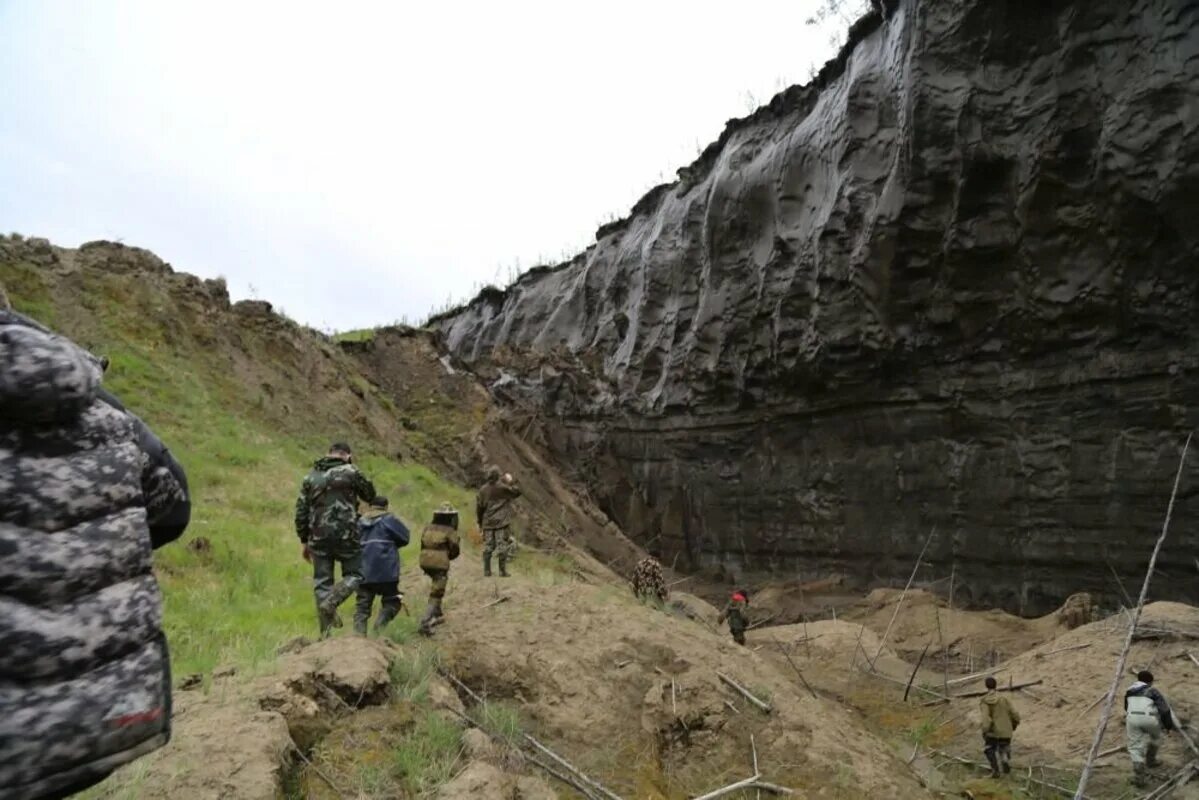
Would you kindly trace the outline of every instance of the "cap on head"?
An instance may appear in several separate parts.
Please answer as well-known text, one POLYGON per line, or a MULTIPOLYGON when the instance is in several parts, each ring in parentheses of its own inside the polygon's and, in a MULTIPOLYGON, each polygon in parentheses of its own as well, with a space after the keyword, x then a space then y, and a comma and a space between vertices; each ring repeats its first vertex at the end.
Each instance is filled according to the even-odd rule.
POLYGON ((1154 681, 1154 675, 1149 670, 1143 670, 1137 673, 1137 680, 1151 685, 1154 681))
POLYGON ((987 689, 994 689, 997 687, 997 683, 996 679, 992 676, 987 676, 984 683, 987 689))
POLYGON ((750 594, 749 590, 743 588, 735 591, 742 595, 748 603, 750 598, 750 594))
POLYGON ((495 482, 499 481, 502 475, 500 468, 495 465, 489 465, 485 471, 485 475, 488 482, 495 482))
POLYGON ((352 455, 352 451, 350 446, 347 442, 340 441, 332 443, 329 449, 330 454, 352 455))
POLYGON ((389 501, 387 497, 383 496, 376 496, 371 500, 370 505, 375 508, 387 509, 389 505, 389 501))

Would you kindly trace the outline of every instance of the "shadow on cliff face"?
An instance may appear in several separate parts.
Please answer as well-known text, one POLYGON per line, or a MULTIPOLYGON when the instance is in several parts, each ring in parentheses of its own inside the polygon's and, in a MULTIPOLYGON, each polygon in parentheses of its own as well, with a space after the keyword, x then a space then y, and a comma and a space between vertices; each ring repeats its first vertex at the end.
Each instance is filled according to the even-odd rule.
MULTIPOLYGON (((1199 422, 1199 362, 1191 345, 1199 331, 1199 242, 1193 221, 1199 129, 1185 121, 1199 101, 1192 65, 1199 50, 1199 7, 1160 0, 1009 5, 978 0, 901 0, 857 30, 845 55, 811 87, 794 87, 728 130, 677 183, 653 191, 623 223, 600 230, 594 247, 555 270, 541 270, 435 321, 449 350, 483 372, 495 364, 547 421, 546 442, 564 472, 583 466, 596 504, 636 542, 659 541, 691 571, 720 563, 739 572, 802 572, 808 580, 837 571, 880 585, 904 579, 930 529, 941 531, 927 555, 945 577, 954 569, 976 603, 1027 614, 1047 613, 1076 590, 1112 597, 1105 564, 1138 564, 1160 523, 1180 442, 1199 422)), ((1162 593, 1195 601, 1195 537, 1178 537, 1164 552, 1162 593)), ((1199 514, 1199 493, 1188 490, 1175 513, 1180 529, 1199 514)), ((1199 486, 1199 460, 1191 460, 1183 486, 1199 486)))

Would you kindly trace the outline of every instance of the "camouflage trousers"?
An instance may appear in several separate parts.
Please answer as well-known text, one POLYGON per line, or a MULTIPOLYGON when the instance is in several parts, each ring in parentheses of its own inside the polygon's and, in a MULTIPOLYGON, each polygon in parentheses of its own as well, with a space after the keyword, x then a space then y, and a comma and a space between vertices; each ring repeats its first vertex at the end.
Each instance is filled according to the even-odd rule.
POLYGON ((441 606, 448 582, 448 570, 424 568, 424 570, 431 580, 429 599, 426 611, 421 620, 419 630, 423 635, 432 635, 432 626, 445 618, 441 606))
POLYGON ((448 584, 448 570, 430 569, 423 569, 431 580, 431 583, 429 595, 430 599, 434 599, 439 600, 443 598, 448 584))
POLYGON ((483 533, 484 545, 483 553, 484 557, 489 559, 493 553, 498 553, 500 561, 506 561, 514 554, 515 544, 509 527, 496 529, 485 529, 483 533))
POLYGON ((318 611, 318 618, 322 635, 327 634, 329 628, 339 626, 340 621, 336 614, 337 607, 354 593, 362 582, 361 565, 362 555, 361 546, 357 541, 335 540, 308 543, 314 571, 313 587, 318 611), (342 580, 335 582, 335 566, 340 563, 342 580))

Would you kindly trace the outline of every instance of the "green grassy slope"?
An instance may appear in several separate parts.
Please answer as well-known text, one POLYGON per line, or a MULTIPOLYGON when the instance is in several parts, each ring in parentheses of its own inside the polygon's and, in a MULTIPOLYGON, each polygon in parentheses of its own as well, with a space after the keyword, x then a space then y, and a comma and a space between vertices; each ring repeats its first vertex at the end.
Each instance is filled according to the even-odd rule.
MULTIPOLYGON (((188 471, 193 495, 194 518, 184 539, 157 552, 155 564, 165 595, 165 619, 176 675, 207 671, 221 664, 236 664, 245 670, 272 661, 279 644, 299 635, 316 636, 310 568, 302 559, 292 525, 295 496, 303 475, 332 439, 347 438, 355 445, 360 465, 411 529, 418 530, 436 504, 448 500, 465 508, 467 493, 408 456, 412 454, 396 416, 401 410, 360 374, 352 361, 321 336, 257 307, 229 306, 220 285, 173 273, 146 252, 111 244, 67 252, 11 238, 0 238, 0 280, 14 306, 112 359, 104 383, 161 436, 188 471), (200 536, 212 546, 201 552, 186 546, 200 536)), ((405 554, 405 565, 414 565, 412 545, 405 554)))

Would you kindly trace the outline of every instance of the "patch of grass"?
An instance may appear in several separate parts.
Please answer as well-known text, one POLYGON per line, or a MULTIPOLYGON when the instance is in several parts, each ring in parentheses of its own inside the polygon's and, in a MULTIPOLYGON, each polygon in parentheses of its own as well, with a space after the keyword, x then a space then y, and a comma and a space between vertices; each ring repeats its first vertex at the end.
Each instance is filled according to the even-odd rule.
POLYGON ((397 657, 391 667, 390 676, 396 696, 419 704, 429 700, 429 681, 435 673, 440 662, 438 653, 431 645, 410 651, 397 657))
POLYGON ((367 328, 363 329, 357 329, 335 333, 331 336, 334 342, 360 342, 373 340, 376 334, 376 329, 372 328, 367 328))
MULTIPOLYGON (((77 340, 111 359, 103 383, 132 411, 144 419, 165 442, 188 473, 193 505, 192 521, 184 538, 155 552, 155 569, 164 593, 164 621, 176 676, 209 671, 220 664, 238 664, 246 674, 275 660, 277 647, 295 637, 317 635, 311 568, 302 558, 293 520, 295 499, 302 479, 327 446, 324 422, 287 413, 287 405, 315 413, 295 397, 279 396, 264 404, 262 393, 247 390, 258 385, 231 368, 232 354, 206 345, 183 325, 172 298, 152 281, 133 279, 127 274, 87 271, 79 273, 81 300, 75 303, 63 292, 52 291, 46 272, 24 263, 0 262, 0 276, 15 307, 53 325, 60 320, 77 340), (208 546, 194 551, 186 544, 202 536, 208 546)), ((361 437, 355 441, 359 466, 392 503, 392 510, 413 532, 413 542, 402 552, 405 565, 415 564, 420 530, 438 504, 446 500, 465 509, 471 497, 466 490, 448 483, 422 464, 396 461, 372 449, 372 442, 361 437)), ((265 376, 272 368, 270 350, 247 334, 242 337, 247 356, 261 360, 265 376)), ((403 615, 392 624, 390 636, 402 637, 416 627, 403 615)), ((277 387, 287 382, 278 376, 270 378, 277 387)))
POLYGON ((524 726, 518 711, 507 703, 496 701, 489 701, 482 704, 481 708, 475 715, 475 719, 486 732, 514 747, 519 746, 521 735, 524 731, 524 726))
POLYGON ((392 753, 392 763, 395 773, 406 790, 418 796, 424 796, 451 778, 462 754, 461 727, 428 710, 420 716, 411 732, 396 745, 392 753))

